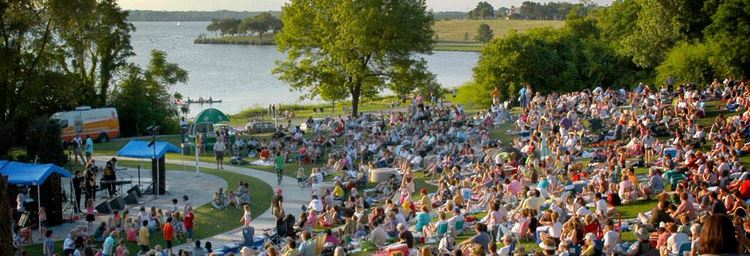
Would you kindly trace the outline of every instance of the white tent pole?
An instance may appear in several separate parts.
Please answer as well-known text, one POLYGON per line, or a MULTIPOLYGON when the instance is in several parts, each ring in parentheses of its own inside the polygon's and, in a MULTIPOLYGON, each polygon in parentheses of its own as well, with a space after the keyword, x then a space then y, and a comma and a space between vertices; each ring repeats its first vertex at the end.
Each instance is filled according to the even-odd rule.
POLYGON ((194 148, 195 148, 195 166, 196 170, 195 175, 197 178, 200 174, 199 163, 199 149, 196 144, 194 148))
MULTIPOLYGON (((39 215, 38 213, 41 209, 41 204, 40 197, 41 199, 40 190, 40 185, 38 184, 36 184, 37 188, 37 202, 38 204, 37 215, 39 215)), ((42 232, 41 219, 37 216, 39 232, 40 232, 40 239, 41 241, 44 237, 44 233, 43 235, 42 232)))

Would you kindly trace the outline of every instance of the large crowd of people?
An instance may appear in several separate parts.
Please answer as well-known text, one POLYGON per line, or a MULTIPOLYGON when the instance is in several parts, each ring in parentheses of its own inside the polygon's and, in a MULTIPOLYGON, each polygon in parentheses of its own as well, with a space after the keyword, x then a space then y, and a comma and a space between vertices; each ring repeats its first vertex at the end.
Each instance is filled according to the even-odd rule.
MULTIPOLYGON (((598 88, 562 94, 555 92, 545 95, 524 85, 516 104, 498 101, 495 91, 491 95, 494 104, 486 110, 470 114, 461 107, 434 100, 426 102, 421 95, 415 95, 405 109, 367 113, 356 117, 330 117, 320 120, 307 119, 304 130, 299 127, 279 127, 272 138, 237 142, 228 147, 236 155, 250 155, 275 164, 275 169, 283 169, 284 163, 296 163, 302 166, 297 173, 298 182, 312 193, 300 216, 285 214, 282 192, 277 190, 271 210, 277 219, 277 238, 255 247, 245 241, 240 255, 346 255, 359 252, 369 255, 737 255, 750 251, 748 204, 750 197, 750 174, 740 160, 750 149, 745 140, 750 134, 750 88, 745 80, 726 79, 704 86, 687 84, 674 89, 640 84, 633 89, 598 88)), ((188 224, 160 227, 166 239, 173 229, 186 229, 188 224)), ((231 201, 219 194, 213 203, 216 208, 226 207, 231 201)), ((138 220, 147 231, 161 226, 152 226, 149 219, 138 220)), ((248 207, 241 224, 252 229, 248 207)), ((200 252, 210 253, 211 249, 195 243, 200 252)), ((103 235, 105 247, 116 243, 103 235)), ((184 218, 178 215, 168 216, 166 222, 184 218)), ((138 239, 150 249, 140 230, 138 239)))

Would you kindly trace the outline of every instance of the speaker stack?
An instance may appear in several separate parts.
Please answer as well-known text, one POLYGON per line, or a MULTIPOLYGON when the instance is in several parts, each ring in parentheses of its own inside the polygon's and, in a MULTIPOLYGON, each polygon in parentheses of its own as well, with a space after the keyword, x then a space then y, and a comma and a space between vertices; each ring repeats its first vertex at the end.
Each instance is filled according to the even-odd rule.
POLYGON ((122 199, 124 204, 132 205, 133 204, 137 204, 139 203, 139 199, 142 195, 142 193, 139 186, 132 186, 127 192, 127 196, 123 198, 122 199))
POLYGON ((131 192, 133 193, 128 193, 128 195, 127 196, 123 198, 125 204, 131 205, 132 204, 138 204, 138 197, 135 192, 131 192))
POLYGON ((123 197, 115 197, 115 198, 109 201, 110 208, 113 210, 124 210, 126 205, 125 204, 123 197))
POLYGON ((109 202, 108 201, 104 201, 96 206, 95 208, 98 213, 103 214, 108 214, 112 212, 112 210, 109 202))

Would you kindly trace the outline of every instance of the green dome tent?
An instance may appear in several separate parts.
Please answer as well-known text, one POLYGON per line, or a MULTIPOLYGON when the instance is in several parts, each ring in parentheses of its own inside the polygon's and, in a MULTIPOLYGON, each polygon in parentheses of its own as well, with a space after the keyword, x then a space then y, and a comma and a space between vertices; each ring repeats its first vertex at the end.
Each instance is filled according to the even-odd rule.
MULTIPOLYGON (((220 110, 213 108, 207 108, 200 112, 193 120, 188 136, 193 143, 196 143, 196 139, 199 133, 204 135, 204 149, 211 151, 213 145, 216 141, 216 131, 219 129, 218 126, 224 127, 228 127, 229 117, 220 110)), ((236 135, 233 130, 230 133, 230 140, 234 142, 236 135)))
POLYGON ((214 124, 224 122, 229 122, 229 118, 221 111, 217 109, 213 108, 207 108, 199 113, 194 119, 193 122, 194 124, 203 123, 209 123, 214 124))

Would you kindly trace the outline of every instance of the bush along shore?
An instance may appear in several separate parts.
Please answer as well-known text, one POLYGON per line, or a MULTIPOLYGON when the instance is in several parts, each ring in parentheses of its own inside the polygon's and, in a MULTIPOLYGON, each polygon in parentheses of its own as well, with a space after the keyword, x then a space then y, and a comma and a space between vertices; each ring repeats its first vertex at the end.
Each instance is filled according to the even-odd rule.
POLYGON ((200 36, 194 40, 194 44, 229 44, 252 45, 275 45, 273 35, 264 35, 262 39, 257 36, 228 36, 212 37, 200 36))

